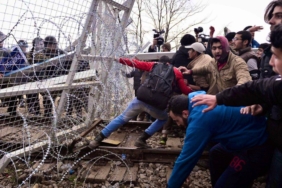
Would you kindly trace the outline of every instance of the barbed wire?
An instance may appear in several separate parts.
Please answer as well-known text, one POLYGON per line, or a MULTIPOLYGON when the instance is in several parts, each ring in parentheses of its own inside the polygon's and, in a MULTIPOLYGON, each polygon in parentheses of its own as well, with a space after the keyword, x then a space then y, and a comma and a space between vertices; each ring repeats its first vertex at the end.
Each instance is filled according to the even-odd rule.
MULTIPOLYGON (((96 115, 98 114, 102 117, 113 117, 120 113, 125 107, 126 102, 132 97, 132 87, 121 73, 122 69, 128 69, 117 63, 109 60, 92 61, 81 55, 91 55, 97 57, 117 57, 125 55, 129 49, 141 49, 136 42, 130 42, 124 32, 121 38, 115 39, 116 34, 123 31, 116 18, 108 13, 87 12, 89 8, 89 1, 84 2, 77 0, 64 0, 66 7, 53 0, 41 0, 48 5, 44 7, 28 0, 15 0, 16 5, 8 1, 4 2, 0 11, 0 16, 9 14, 12 26, 6 23, 3 16, 1 21, 2 27, 7 33, 0 43, 5 42, 1 50, 8 53, 9 57, 0 56, 0 69, 19 51, 26 55, 28 60, 23 68, 13 70, 9 72, 5 70, 3 78, 0 82, 0 87, 10 95, 0 94, 1 105, 0 113, 8 113, 3 119, 4 123, 0 123, 0 132, 2 143, 6 140, 11 140, 11 134, 6 134, 8 130, 19 135, 13 142, 9 142, 10 148, 0 144, 0 151, 1 157, 6 156, 16 151, 23 151, 23 156, 10 157, 11 166, 15 174, 15 178, 19 179, 18 168, 18 163, 23 163, 25 169, 32 169, 23 180, 16 186, 20 187, 30 183, 31 178, 36 174, 41 173, 47 178, 54 177, 45 173, 54 170, 56 166, 52 166, 48 169, 40 170, 47 159, 52 159, 59 162, 69 159, 73 160, 68 169, 64 169, 64 173, 54 174, 61 177, 60 183, 64 180, 69 171, 83 159, 98 150, 94 150, 77 159, 79 153, 70 153, 62 154, 62 150, 71 139, 79 137, 79 133, 90 126, 86 126, 78 132, 69 131, 72 127, 79 126, 87 121, 89 117, 95 118, 95 114, 87 108, 91 103, 96 110, 96 115), (46 45, 48 44, 47 36, 55 36, 58 50, 64 46, 77 47, 73 40, 76 36, 78 43, 83 41, 79 38, 85 29, 85 22, 89 14, 95 14, 97 28, 91 28, 86 34, 85 48, 80 52, 72 51, 68 54, 64 53, 58 57, 58 53, 48 57, 46 45), (14 36, 16 43, 20 40, 31 41, 35 38, 45 36, 43 43, 46 47, 40 51, 32 51, 32 57, 28 57, 28 52, 23 51, 22 46, 18 46, 18 51, 4 49, 5 45, 11 46, 10 38, 14 36), (74 57, 80 58, 79 65, 84 61, 88 66, 79 70, 69 70, 74 57), (33 158, 32 151, 33 147, 40 144, 47 145, 36 151, 41 158, 36 166, 32 165, 33 158), (58 106, 62 90, 66 90, 66 103, 63 108, 63 113, 58 117, 58 106), (69 87, 65 87, 67 75, 75 71, 75 78, 69 87), (25 12, 19 16, 14 13, 8 14, 8 7, 18 8, 18 12, 25 12), (101 75, 105 72, 109 73, 105 83, 101 83, 101 75), (90 91, 101 96, 99 101, 90 96, 90 91), (99 87, 94 85, 87 85, 87 82, 99 81, 99 87), (70 13, 70 15, 64 15, 58 12, 59 9, 64 9, 64 13, 70 13), (46 111, 50 112, 51 116, 45 116, 46 111), (116 20, 113 25, 109 18, 116 20), (122 41, 117 47, 117 39, 122 41), (39 110, 32 114, 36 106, 39 110), (45 57, 40 60, 36 59, 40 56, 45 57), (25 108, 21 108, 21 104, 25 104, 25 108), (47 8, 53 9, 48 13, 47 8), (114 63, 111 68, 107 65, 114 63), (92 50, 84 52, 87 48, 92 50), (51 15, 51 11, 57 14, 51 15), (59 85, 62 89, 56 89, 59 85), (8 110, 11 106, 12 112, 8 110), (38 14, 42 11, 42 15, 38 14)), ((118 154, 103 150, 104 154, 89 161, 88 172, 95 163, 101 159, 114 161, 107 156, 114 156, 116 160, 121 160, 130 172, 128 165, 118 154)))

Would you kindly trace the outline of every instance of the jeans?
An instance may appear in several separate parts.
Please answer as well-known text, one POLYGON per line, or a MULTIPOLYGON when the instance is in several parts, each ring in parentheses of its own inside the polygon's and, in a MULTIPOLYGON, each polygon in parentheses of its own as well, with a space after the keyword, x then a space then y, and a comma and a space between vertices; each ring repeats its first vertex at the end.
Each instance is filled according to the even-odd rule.
POLYGON ((247 188, 252 187, 253 180, 258 177, 265 174, 267 171, 271 162, 273 151, 273 147, 267 142, 261 145, 253 147, 249 149, 236 152, 230 152, 223 148, 221 144, 217 144, 211 149, 209 154, 210 162, 210 171, 212 186, 216 188, 247 188))
POLYGON ((140 113, 144 111, 148 113, 156 119, 145 131, 147 134, 151 136, 156 132, 161 129, 168 118, 167 112, 164 110, 160 110, 135 98, 130 102, 130 103, 124 112, 111 121, 102 131, 102 133, 105 137, 109 137, 112 132, 113 132, 123 125, 136 116, 140 113))
POLYGON ((282 186, 282 152, 280 150, 276 149, 273 156, 268 179, 267 183, 266 188, 281 188, 282 186))

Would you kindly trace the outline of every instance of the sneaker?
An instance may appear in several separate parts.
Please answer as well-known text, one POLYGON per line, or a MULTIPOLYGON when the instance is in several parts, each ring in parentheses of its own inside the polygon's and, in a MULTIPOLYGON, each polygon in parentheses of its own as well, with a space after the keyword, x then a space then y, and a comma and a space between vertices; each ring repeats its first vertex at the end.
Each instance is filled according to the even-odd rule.
POLYGON ((167 137, 161 137, 161 139, 159 143, 159 144, 164 145, 166 145, 167 137))
POLYGON ((139 139, 135 142, 134 146, 136 146, 138 148, 144 149, 148 148, 152 148, 151 147, 147 145, 146 141, 142 140, 143 139, 139 139))
POLYGON ((99 147, 101 143, 104 138, 105 138, 102 134, 101 132, 100 134, 96 135, 94 140, 90 142, 88 147, 91 149, 94 149, 98 147, 98 145, 99 147))

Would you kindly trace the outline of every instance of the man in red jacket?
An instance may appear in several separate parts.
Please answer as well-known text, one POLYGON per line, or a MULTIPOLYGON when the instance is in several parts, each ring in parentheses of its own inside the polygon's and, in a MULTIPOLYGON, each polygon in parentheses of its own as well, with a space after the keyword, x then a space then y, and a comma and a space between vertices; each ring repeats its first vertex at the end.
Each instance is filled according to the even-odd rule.
MULTIPOLYGON (((166 110, 161 110, 151 105, 139 100, 135 97, 130 103, 124 112, 109 123, 99 134, 95 136, 95 140, 90 142, 89 147, 93 149, 99 146, 103 139, 110 136, 110 134, 126 123, 141 112, 144 111, 148 113, 156 119, 145 131, 141 137, 135 142, 135 146, 139 148, 148 148, 146 141, 149 138, 156 132, 161 129, 164 124, 167 120, 168 116, 166 110)), ((158 62, 145 62, 135 59, 117 58, 116 61, 122 64, 137 68, 143 71, 148 71, 148 72, 152 71, 153 67, 158 62)), ((173 68, 175 76, 175 83, 180 89, 183 94, 188 95, 188 93, 192 92, 191 88, 185 84, 182 74, 177 68, 173 68)), ((170 59, 166 56, 162 56, 160 59, 160 63, 169 63, 170 59)))

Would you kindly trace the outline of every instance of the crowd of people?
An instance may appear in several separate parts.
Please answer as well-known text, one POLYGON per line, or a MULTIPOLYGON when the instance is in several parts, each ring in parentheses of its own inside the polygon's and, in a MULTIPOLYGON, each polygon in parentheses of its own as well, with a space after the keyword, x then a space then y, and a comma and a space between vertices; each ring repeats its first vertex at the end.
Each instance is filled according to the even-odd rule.
POLYGON ((242 31, 234 33, 229 33, 226 37, 229 44, 227 48, 222 37, 216 37, 219 41, 213 38, 209 41, 212 54, 214 59, 212 65, 196 68, 179 67, 183 73, 190 74, 194 76, 209 73, 212 77, 211 83, 210 87, 216 87, 217 92, 207 91, 208 96, 194 93, 188 97, 178 96, 172 98, 169 104, 169 112, 171 117, 180 125, 188 126, 182 151, 175 164, 172 174, 168 183, 168 187, 180 187, 191 171, 193 166, 207 141, 212 140, 218 143, 210 149, 209 156, 210 164, 211 182, 213 187, 251 187, 254 179, 261 175, 268 173, 268 177, 266 187, 282 187, 282 150, 281 97, 280 92, 281 88, 282 26, 282 0, 274 0, 267 6, 265 14, 265 21, 271 25, 270 34, 270 44, 258 44, 254 39, 254 32, 262 28, 259 27, 247 27, 242 31), (251 51, 251 47, 258 47, 257 55, 251 51), (239 106, 241 105, 253 105, 245 107, 225 107, 228 106, 239 106), (229 72, 223 71, 227 68, 235 70, 235 72, 229 72), (232 59, 230 55, 232 52, 237 58, 232 59), (243 122, 247 118, 254 118, 251 121, 243 122), (247 70, 251 76, 252 82, 247 76, 247 70), (235 110, 231 114, 225 110, 235 110), (263 135, 267 135, 265 139, 262 138, 263 135), (242 59, 245 65, 241 63, 242 59), (226 49, 230 49, 229 53, 226 49), (240 116, 236 118, 236 114, 240 116), (262 143, 254 143, 258 141, 262 143), (208 108, 204 105, 207 104, 208 108))
MULTIPOLYGON (((54 36, 46 36, 45 38, 37 37, 33 39, 31 50, 27 52, 28 44, 26 40, 18 40, 16 45, 15 45, 10 49, 4 48, 4 42, 7 36, 2 32, 0 32, 0 76, 1 78, 14 71, 20 71, 20 69, 36 64, 41 63, 49 59, 58 57, 58 56, 67 54, 67 52, 59 48, 57 40, 54 36)), ((49 118, 53 116, 53 104, 55 100, 61 93, 61 91, 54 91, 50 92, 44 92, 40 93, 26 94, 26 100, 24 100, 22 95, 9 97, 1 99, 1 106, 3 107, 7 106, 7 112, 12 116, 17 116, 17 107, 27 107, 29 114, 38 115, 42 115, 49 118), (43 114, 41 114, 39 96, 40 98, 40 94, 43 98, 43 108, 44 106, 43 114)), ((29 73, 15 79, 7 79, 1 82, 1 88, 5 88, 10 87, 28 82, 32 82, 68 74, 72 61, 70 60, 60 61, 60 64, 54 64, 52 63, 45 68, 36 71, 32 71, 29 73)), ((80 88, 70 93, 66 107, 67 115, 71 117, 74 107, 76 110, 76 116, 82 119, 82 108, 86 108, 87 105, 88 89, 80 88)), ((89 63, 85 61, 80 61, 77 70, 77 72, 89 69, 89 63)))
MULTIPOLYGON (((182 150, 174 165, 167 187, 172 188, 181 187, 184 181, 189 179, 189 175, 206 146, 209 145, 209 166, 212 186, 218 188, 225 188, 251 187, 254 179, 262 175, 268 174, 266 188, 282 188, 282 97, 281 93, 282 55, 282 0, 272 0, 266 8, 264 16, 265 20, 270 26, 270 43, 259 44, 255 39, 255 33, 263 28, 259 26, 248 26, 240 31, 229 32, 224 36, 214 36, 215 27, 210 27, 210 39, 206 42, 199 40, 199 33, 184 35, 180 41, 181 45, 172 58, 161 56, 158 62, 147 62, 136 59, 117 58, 113 61, 136 68, 126 77, 134 77, 134 84, 135 96, 123 113, 112 120, 95 138, 88 146, 92 149, 97 148, 105 138, 109 137, 116 130, 130 120, 154 120, 151 124, 135 142, 136 148, 150 148, 146 141, 159 130, 163 129, 160 144, 166 144, 168 131, 174 122, 186 129, 186 133, 182 150), (257 48, 256 54, 251 48, 257 48), (250 105, 241 107, 239 105, 250 105)), ((18 40, 18 47, 10 51, 2 47, 5 35, 0 31, 0 77, 23 66, 35 64, 66 53, 59 49, 56 38, 52 36, 48 36, 43 39, 38 37, 33 40, 31 50, 27 52, 28 43, 23 40, 18 40), (16 66, 11 59, 20 53, 24 54, 16 66)), ((56 66, 49 66, 39 72, 28 75, 30 80, 43 79, 65 74, 69 71, 71 62, 65 61, 60 69, 56 66)), ((42 93, 45 117, 52 117, 52 103, 58 92, 42 93)), ((39 93, 26 95, 29 112, 40 116, 39 93)), ((7 102, 9 115, 16 115, 17 103, 21 101, 21 96, 14 96, 7 99, 3 99, 1 103, 7 102)), ((170 43, 165 43, 159 47, 155 38, 153 44, 149 47, 148 52, 157 52, 160 47, 162 52, 168 52, 172 49, 170 43)), ((71 100, 67 109, 67 114, 71 116, 75 101, 71 100)), ((88 62, 81 62, 78 71, 82 71, 88 68, 88 62)), ((2 83, 1 88, 10 87, 11 83, 2 83)), ((82 109, 76 109, 77 116, 81 117, 82 109)), ((87 90, 82 90, 87 94, 87 90)))
MULTIPOLYGON (((162 56, 158 62, 146 62, 136 59, 116 58, 115 61, 149 73, 143 83, 134 88, 136 96, 130 103, 124 112, 108 124, 90 143, 89 147, 93 149, 99 146, 104 139, 128 121, 144 111, 156 119, 135 142, 136 148, 150 148, 146 141, 156 132, 163 128, 162 144, 165 144, 167 137, 167 130, 173 121, 186 129, 186 133, 181 153, 175 162, 174 167, 167 186, 173 188, 181 187, 185 180, 189 181, 189 175, 206 146, 211 143, 209 153, 209 165, 212 187, 221 188, 251 187, 254 180, 260 176, 268 174, 266 188, 282 188, 282 120, 281 101, 282 47, 282 0, 272 0, 266 8, 264 19, 270 26, 270 43, 259 44, 254 38, 256 32, 263 28, 258 26, 248 26, 240 31, 227 33, 226 36, 213 36, 215 28, 211 27, 211 37, 205 45, 198 38, 188 34, 182 37, 180 47, 171 60, 166 56, 162 56), (257 48, 256 54, 251 48, 257 48), (171 82, 172 77, 176 82, 171 82), (168 88, 169 84, 173 91, 168 88)), ((156 52, 156 41, 148 48, 148 52, 156 52)), ((162 51, 172 49, 166 42, 162 47, 162 51)))

